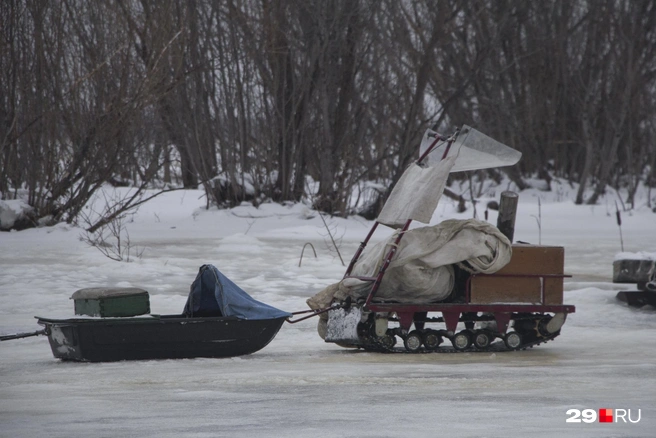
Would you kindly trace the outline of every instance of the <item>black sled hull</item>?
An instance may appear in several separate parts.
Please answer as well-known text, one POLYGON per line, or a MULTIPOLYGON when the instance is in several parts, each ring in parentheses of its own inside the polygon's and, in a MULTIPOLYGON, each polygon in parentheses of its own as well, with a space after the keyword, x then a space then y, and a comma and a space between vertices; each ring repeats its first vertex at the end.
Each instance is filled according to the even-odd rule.
POLYGON ((66 319, 60 320, 37 317, 38 323, 46 327, 46 331, 54 357, 64 360, 98 362, 129 360, 174 359, 203 357, 214 358, 239 356, 253 353, 265 347, 276 335, 286 318, 255 320, 247 320, 231 317, 186 318, 179 315, 164 315, 129 318, 95 319, 66 319))

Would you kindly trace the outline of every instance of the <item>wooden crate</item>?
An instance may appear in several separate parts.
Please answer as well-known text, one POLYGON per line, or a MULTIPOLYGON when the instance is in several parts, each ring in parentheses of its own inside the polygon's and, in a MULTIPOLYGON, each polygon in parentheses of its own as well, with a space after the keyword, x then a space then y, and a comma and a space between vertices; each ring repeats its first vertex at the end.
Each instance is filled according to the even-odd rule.
POLYGON ((548 278, 540 277, 524 277, 520 275, 564 274, 564 248, 561 247, 515 244, 511 260, 506 266, 496 273, 491 275, 477 275, 472 278, 470 300, 472 304, 510 303, 545 304, 563 304, 563 277, 548 278))

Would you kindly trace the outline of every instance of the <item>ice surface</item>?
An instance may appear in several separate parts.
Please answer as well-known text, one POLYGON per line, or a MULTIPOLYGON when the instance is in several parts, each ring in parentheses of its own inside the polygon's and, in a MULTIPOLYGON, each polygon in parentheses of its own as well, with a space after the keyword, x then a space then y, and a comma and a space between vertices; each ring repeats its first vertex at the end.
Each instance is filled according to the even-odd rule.
MULTIPOLYGON (((577 206, 567 199, 547 199, 547 194, 529 191, 520 194, 515 238, 527 242, 566 246, 566 272, 575 276, 566 282, 565 302, 578 306, 555 341, 524 352, 394 355, 367 353, 324 343, 316 333, 316 319, 284 326, 270 345, 251 356, 225 359, 170 360, 92 364, 55 361, 45 337, 0 342, 0 437, 244 437, 261 436, 374 437, 474 437, 521 436, 544 437, 653 436, 656 429, 656 312, 653 308, 635 309, 617 301, 614 294, 627 286, 611 284, 612 263, 621 246, 615 218, 604 206, 577 206), (569 408, 609 408, 642 409, 640 424, 565 424, 569 408), (537 196, 541 196, 541 236, 536 225, 537 196)), ((287 311, 306 310, 305 299, 342 277, 345 269, 334 252, 327 250, 324 225, 302 205, 241 206, 232 210, 203 210, 202 192, 172 192, 142 206, 129 227, 131 241, 146 248, 142 258, 131 263, 113 262, 79 240, 80 230, 66 225, 0 234, 0 334, 38 330, 33 316, 73 315, 72 293, 79 288, 107 286, 140 287, 150 291, 152 313, 177 313, 182 310, 191 284, 201 264, 212 263, 255 298, 287 311), (300 268, 298 261, 304 243, 312 242, 318 252, 316 260, 307 250, 300 268)), ((656 215, 645 207, 623 217, 624 248, 631 253, 656 249, 656 215)), ((342 235, 341 254, 349 260, 371 224, 359 218, 332 220, 336 235, 342 235)), ((448 218, 470 218, 472 209, 460 216, 449 199, 441 200, 431 223, 448 218)), ((392 230, 382 229, 374 235, 374 242, 386 238, 392 230)), ((496 223, 496 212, 490 212, 489 222, 496 223)))

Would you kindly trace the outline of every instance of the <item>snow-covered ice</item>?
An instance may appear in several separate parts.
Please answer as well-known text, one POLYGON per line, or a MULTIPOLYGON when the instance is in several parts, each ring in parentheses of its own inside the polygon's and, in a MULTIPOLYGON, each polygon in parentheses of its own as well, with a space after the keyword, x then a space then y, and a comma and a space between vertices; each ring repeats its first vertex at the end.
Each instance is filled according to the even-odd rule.
MULTIPOLYGON (((315 436, 322 437, 411 436, 424 437, 571 436, 653 436, 656 429, 656 309, 632 309, 614 299, 616 292, 631 286, 611 284, 612 262, 621 249, 614 211, 605 206, 575 206, 560 192, 561 199, 548 199, 548 193, 527 191, 520 195, 515 240, 565 246, 567 279, 565 301, 576 306, 556 341, 526 351, 502 353, 387 355, 343 349, 318 338, 315 319, 292 325, 286 323, 270 345, 251 356, 223 359, 168 360, 93 364, 61 362, 53 358, 46 337, 0 342, 0 437, 186 437, 315 436), (567 409, 623 408, 642 415, 637 424, 565 423, 567 409), (541 236, 537 226, 537 196, 541 196, 541 236)), ((168 193, 143 205, 128 226, 131 242, 144 249, 143 256, 130 263, 112 261, 80 240, 80 229, 65 225, 0 234, 0 334, 38 330, 34 316, 73 315, 72 292, 83 287, 112 286, 138 286, 150 291, 152 313, 180 313, 199 266, 210 262, 255 298, 287 311, 306 310, 305 300, 343 275, 344 270, 336 254, 327 249, 325 231, 320 218, 301 205, 262 204, 258 209, 244 205, 231 210, 205 210, 200 190, 168 193), (301 267, 299 257, 304 243, 311 242, 317 250, 317 259, 307 247, 301 267)), ((656 252, 656 215, 644 206, 622 216, 625 252, 656 252)), ((360 218, 340 219, 327 220, 340 240, 343 257, 349 259, 372 224, 360 218)), ((471 210, 457 215, 450 200, 442 200, 438 206, 432 222, 450 218, 470 218, 471 210)), ((382 229, 374 238, 383 240, 390 232, 382 229)), ((488 219, 496 224, 494 211, 488 219)))

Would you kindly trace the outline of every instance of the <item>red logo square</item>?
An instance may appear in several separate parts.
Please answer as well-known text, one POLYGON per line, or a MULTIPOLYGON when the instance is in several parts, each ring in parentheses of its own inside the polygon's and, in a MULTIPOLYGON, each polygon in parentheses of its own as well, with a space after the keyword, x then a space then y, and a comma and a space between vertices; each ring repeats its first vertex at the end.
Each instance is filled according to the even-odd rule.
POLYGON ((608 422, 612 423, 613 421, 613 409, 601 408, 599 410, 599 422, 602 423, 608 423, 608 422))

